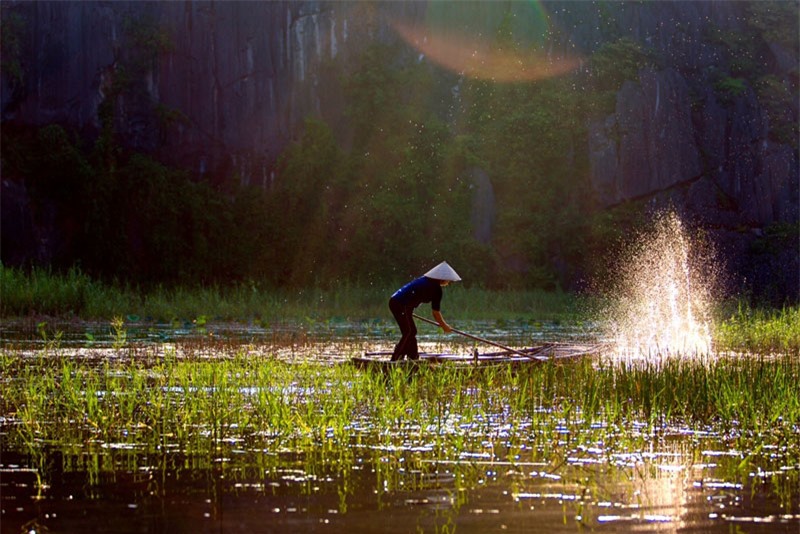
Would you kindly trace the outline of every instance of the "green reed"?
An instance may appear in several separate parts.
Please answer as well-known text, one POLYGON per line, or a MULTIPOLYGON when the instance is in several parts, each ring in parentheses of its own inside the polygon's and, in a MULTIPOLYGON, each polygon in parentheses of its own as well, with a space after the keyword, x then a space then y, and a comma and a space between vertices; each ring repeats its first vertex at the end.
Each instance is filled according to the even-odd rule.
POLYGON ((490 435, 498 420, 505 424, 539 426, 549 432, 561 424, 587 429, 596 424, 623 425, 635 420, 656 428, 678 421, 747 433, 772 432, 800 421, 800 402, 796 387, 800 380, 800 363, 790 357, 723 359, 704 365, 682 360, 639 366, 616 363, 595 363, 588 359, 564 365, 549 364, 514 371, 509 368, 468 371, 457 369, 420 370, 415 374, 394 371, 386 375, 362 373, 343 365, 288 364, 274 359, 239 355, 221 360, 183 361, 168 356, 153 364, 90 364, 61 357, 56 363, 45 357, 22 359, 5 353, 3 367, 13 378, 4 378, 3 415, 20 420, 19 434, 48 441, 69 435, 111 442, 126 441, 152 447, 175 445, 188 450, 210 452, 235 441, 287 443, 326 440, 345 443, 356 435, 377 435, 392 443, 409 438, 446 443, 451 437, 463 443, 467 438, 490 435))
POLYGON ((714 338, 719 350, 729 350, 764 353, 776 352, 800 354, 800 306, 786 306, 778 310, 769 310, 753 308, 743 303, 738 302, 734 311, 725 314, 723 319, 717 321, 717 327, 714 333, 714 338))
MULTIPOLYGON (((121 317, 131 317, 148 321, 170 322, 180 325, 193 320, 199 330, 209 320, 252 322, 265 326, 289 322, 319 326, 340 320, 373 321, 378 317, 392 323, 387 307, 388 297, 395 288, 342 284, 330 289, 312 288, 297 290, 266 289, 254 283, 242 283, 224 287, 158 287, 146 289, 100 283, 76 268, 61 274, 36 268, 26 271, 0 265, 0 283, 2 290, 0 318, 47 315, 61 318, 104 319, 114 322, 114 340, 124 344, 121 317)), ((595 307, 590 297, 580 297, 564 292, 526 291, 495 291, 454 283, 446 289, 443 304, 445 315, 456 323, 473 320, 540 322, 547 321, 580 323, 591 319, 595 307)), ((714 347, 720 351, 800 353, 800 306, 787 306, 779 310, 753 308, 743 302, 719 305, 713 330, 714 347)), ((58 340, 46 339, 51 345, 58 340)))
POLYGON ((0 315, 7 317, 31 315, 44 315, 69 317, 80 316, 89 318, 96 317, 110 318, 117 314, 123 314, 139 306, 139 297, 133 290, 104 284, 94 280, 76 268, 71 269, 65 273, 55 273, 47 269, 33 267, 28 271, 6 267, 0 264, 0 285, 3 297, 0 303, 0 315))
MULTIPOLYGON (((391 318, 386 304, 396 287, 361 286, 345 283, 327 289, 315 287, 289 290, 263 287, 253 282, 232 284, 228 286, 160 287, 143 288, 117 284, 108 284, 95 280, 76 268, 63 273, 37 268, 25 271, 0 265, 0 281, 3 297, 0 303, 0 317, 47 316, 88 319, 107 319, 131 316, 159 322, 191 321, 201 317, 229 321, 260 321, 266 325, 278 321, 326 321, 336 318, 366 320, 382 317, 391 318)), ((444 307, 451 315, 465 320, 474 319, 506 320, 521 318, 543 320, 573 319, 580 312, 581 300, 569 293, 538 291, 495 291, 455 284, 446 290, 444 307)))
MULTIPOLYGON (((54 448, 98 465, 76 465, 74 469, 103 470, 98 458, 110 453, 117 463, 132 462, 124 450, 156 455, 169 451, 183 453, 191 465, 208 466, 235 451, 270 451, 266 454, 248 453, 264 475, 283 465, 278 455, 297 454, 307 474, 326 469, 340 469, 341 506, 347 508, 348 483, 345 475, 357 456, 371 458, 379 479, 389 487, 420 483, 404 474, 408 469, 427 473, 438 464, 455 466, 459 487, 479 484, 484 472, 468 459, 472 455, 493 460, 543 462, 554 470, 583 447, 601 446, 608 454, 648 449, 671 432, 697 431, 716 434, 725 444, 746 454, 723 465, 734 472, 800 465, 800 394, 800 361, 793 356, 724 358, 702 361, 677 359, 641 365, 586 358, 578 361, 511 368, 460 369, 455 367, 392 369, 385 373, 360 371, 349 365, 322 365, 311 362, 291 363, 239 349, 210 358, 180 357, 171 349, 165 354, 139 354, 136 359, 92 361, 73 359, 44 350, 34 354, 0 350, 0 417, 7 422, 4 447, 37 453, 54 448)), ((796 477, 789 472, 782 499, 797 498, 796 477)))

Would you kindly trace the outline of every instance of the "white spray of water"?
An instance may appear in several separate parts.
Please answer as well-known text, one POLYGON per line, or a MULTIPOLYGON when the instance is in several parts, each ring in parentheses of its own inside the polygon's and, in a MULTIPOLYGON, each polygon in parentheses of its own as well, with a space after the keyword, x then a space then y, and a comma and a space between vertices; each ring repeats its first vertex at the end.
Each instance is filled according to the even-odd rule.
POLYGON ((672 212, 665 212, 656 217, 653 231, 642 235, 636 239, 617 267, 618 283, 614 289, 614 302, 609 312, 610 334, 616 346, 617 355, 624 358, 646 358, 650 360, 668 357, 696 357, 710 354, 712 346, 710 331, 710 319, 711 289, 714 279, 712 262, 703 259, 692 247, 692 241, 678 216, 672 212))

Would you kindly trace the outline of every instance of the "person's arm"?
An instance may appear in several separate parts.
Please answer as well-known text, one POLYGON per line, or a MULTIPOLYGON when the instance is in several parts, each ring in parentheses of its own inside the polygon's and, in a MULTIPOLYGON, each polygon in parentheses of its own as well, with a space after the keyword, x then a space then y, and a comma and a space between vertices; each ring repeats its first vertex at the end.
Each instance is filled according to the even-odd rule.
POLYGON ((442 316, 441 312, 437 310, 432 310, 433 317, 445 333, 448 333, 452 332, 452 328, 447 324, 442 316))

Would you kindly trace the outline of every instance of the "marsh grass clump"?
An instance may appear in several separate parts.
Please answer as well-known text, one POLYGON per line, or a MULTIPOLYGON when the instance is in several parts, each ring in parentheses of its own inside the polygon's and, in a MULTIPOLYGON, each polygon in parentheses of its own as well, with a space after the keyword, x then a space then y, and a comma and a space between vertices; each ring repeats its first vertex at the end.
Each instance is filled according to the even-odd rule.
POLYGON ((115 314, 138 307, 138 298, 133 291, 121 289, 106 285, 94 280, 77 268, 73 268, 63 273, 56 273, 48 269, 35 267, 27 271, 0 265, 0 285, 4 297, 0 301, 0 315, 4 317, 35 315, 70 317, 78 316, 87 317, 104 316, 110 318, 115 314))
POLYGON ((715 337, 718 350, 734 351, 765 354, 778 353, 800 355, 800 307, 785 306, 780 309, 766 309, 754 308, 741 302, 737 302, 736 310, 717 322, 715 337))

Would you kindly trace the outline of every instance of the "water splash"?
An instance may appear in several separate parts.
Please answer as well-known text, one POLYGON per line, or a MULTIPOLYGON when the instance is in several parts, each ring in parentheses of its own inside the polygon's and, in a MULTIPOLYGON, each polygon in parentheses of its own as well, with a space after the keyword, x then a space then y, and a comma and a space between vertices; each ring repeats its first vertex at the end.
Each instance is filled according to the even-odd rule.
POLYGON ((616 345, 616 355, 625 358, 645 358, 649 360, 671 357, 696 357, 710 354, 712 346, 710 323, 711 295, 715 277, 715 264, 690 237, 679 217, 671 210, 655 216, 653 230, 642 234, 635 239, 616 267, 618 279, 614 288, 614 295, 609 315, 610 336, 616 345))

